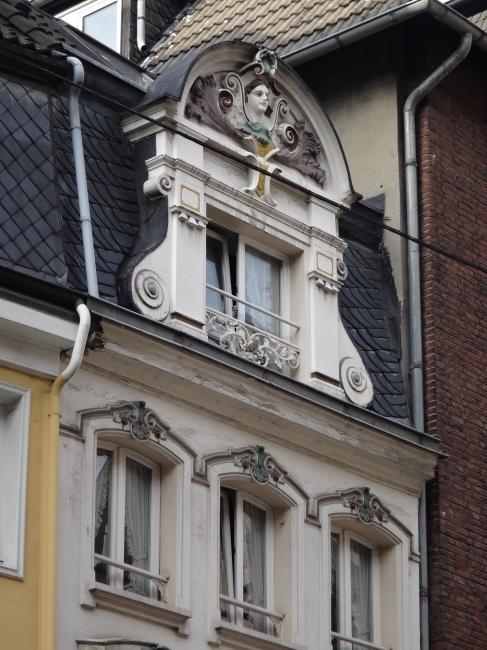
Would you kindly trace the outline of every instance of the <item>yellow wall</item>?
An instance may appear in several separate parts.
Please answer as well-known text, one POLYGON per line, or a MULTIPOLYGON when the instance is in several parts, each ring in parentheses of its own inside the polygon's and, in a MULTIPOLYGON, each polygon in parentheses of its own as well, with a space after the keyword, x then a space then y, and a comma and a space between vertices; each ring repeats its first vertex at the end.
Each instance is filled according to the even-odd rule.
POLYGON ((41 432, 46 429, 43 412, 43 395, 49 393, 52 382, 0 366, 0 380, 31 389, 31 405, 28 456, 26 516, 26 524, 24 580, 21 581, 0 576, 0 647, 37 650, 39 643, 39 558, 40 536, 41 450, 41 432))

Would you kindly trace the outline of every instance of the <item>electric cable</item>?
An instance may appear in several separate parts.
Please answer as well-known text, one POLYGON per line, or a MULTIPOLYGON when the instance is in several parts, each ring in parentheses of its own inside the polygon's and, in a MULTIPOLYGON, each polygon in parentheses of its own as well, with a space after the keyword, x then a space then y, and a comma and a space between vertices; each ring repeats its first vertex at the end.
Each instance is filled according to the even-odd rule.
POLYGON ((0 48, 6 55, 31 67, 91 94, 104 101, 163 129, 201 146, 236 163, 265 175, 282 184, 297 190, 307 195, 365 221, 369 222, 385 230, 437 253, 460 264, 481 272, 487 275, 487 267, 454 254, 439 246, 411 236, 403 231, 390 226, 371 216, 360 213, 345 205, 302 186, 288 179, 265 170, 231 153, 162 122, 103 94, 73 81, 63 76, 1 48, 1 43, 0 48))

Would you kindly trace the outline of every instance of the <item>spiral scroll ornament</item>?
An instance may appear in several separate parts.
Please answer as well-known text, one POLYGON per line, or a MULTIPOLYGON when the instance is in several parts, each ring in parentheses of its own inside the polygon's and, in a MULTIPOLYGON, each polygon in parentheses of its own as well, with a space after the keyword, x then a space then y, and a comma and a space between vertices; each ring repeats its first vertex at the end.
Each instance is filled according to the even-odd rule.
POLYGON ((351 402, 361 406, 368 406, 373 398, 373 388, 369 378, 359 366, 359 365, 352 357, 344 357, 340 363, 340 381, 345 393, 351 402))
POLYGON ((149 270, 145 269, 138 272, 135 277, 133 282, 134 286, 134 298, 138 306, 144 314, 148 315, 157 320, 164 320, 168 314, 169 306, 168 292, 163 281, 158 274, 149 270))

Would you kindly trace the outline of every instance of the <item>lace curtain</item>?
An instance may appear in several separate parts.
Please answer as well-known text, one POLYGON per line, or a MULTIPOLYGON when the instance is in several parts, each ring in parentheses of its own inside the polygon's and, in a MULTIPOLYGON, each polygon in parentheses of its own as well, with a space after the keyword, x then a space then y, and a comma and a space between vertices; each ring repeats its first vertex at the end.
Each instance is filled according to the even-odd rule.
MULTIPOLYGON (((104 518, 108 521, 108 513, 105 513, 108 502, 109 487, 111 472, 112 459, 110 451, 98 450, 97 459, 97 472, 96 485, 95 508, 95 539, 97 538, 104 518)), ((104 535, 103 549, 100 549, 103 555, 110 554, 106 542, 108 535, 104 535)))
MULTIPOLYGON (((131 557, 133 566, 144 569, 149 570, 150 530, 150 497, 152 474, 152 470, 130 458, 127 458, 126 469, 125 521, 126 550, 131 557)), ((129 572, 129 581, 134 590, 141 595, 149 597, 150 580, 129 572)))
MULTIPOLYGON (((371 588, 372 550, 354 540, 351 540, 350 545, 351 571, 351 604, 352 636, 359 639, 367 641, 372 641, 372 623, 371 588)), ((353 650, 361 650, 361 646, 353 645, 353 650)))
MULTIPOLYGON (((266 512, 260 508, 244 500, 243 507, 243 571, 244 601, 263 607, 266 607, 266 592, 265 587, 266 577, 265 554, 265 538, 266 512)), ((266 632, 266 617, 261 615, 250 612, 248 618, 253 628, 260 632, 266 632)))
MULTIPOLYGON (((245 260, 245 300, 276 314, 280 314, 280 275, 281 261, 250 247, 246 247, 245 260)), ((277 336, 280 334, 280 322, 246 306, 246 322, 277 336)))

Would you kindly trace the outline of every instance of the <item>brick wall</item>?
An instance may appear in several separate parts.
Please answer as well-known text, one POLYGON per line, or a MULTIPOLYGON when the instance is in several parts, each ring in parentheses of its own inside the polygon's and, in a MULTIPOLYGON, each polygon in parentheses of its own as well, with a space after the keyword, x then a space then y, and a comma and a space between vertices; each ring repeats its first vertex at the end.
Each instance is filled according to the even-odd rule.
MULTIPOLYGON (((430 637, 432 650, 485 650, 487 646, 487 297, 487 275, 425 250, 422 254, 425 384, 427 432, 441 438, 443 451, 450 457, 439 462, 436 479, 428 487, 430 595, 430 637)), ((467 60, 434 90, 418 111, 420 163, 420 206, 422 217, 422 237, 468 259, 487 266, 487 61, 485 55, 473 49, 467 60)), ((428 66, 431 71, 458 46, 458 39, 446 43, 429 39, 428 66)))

